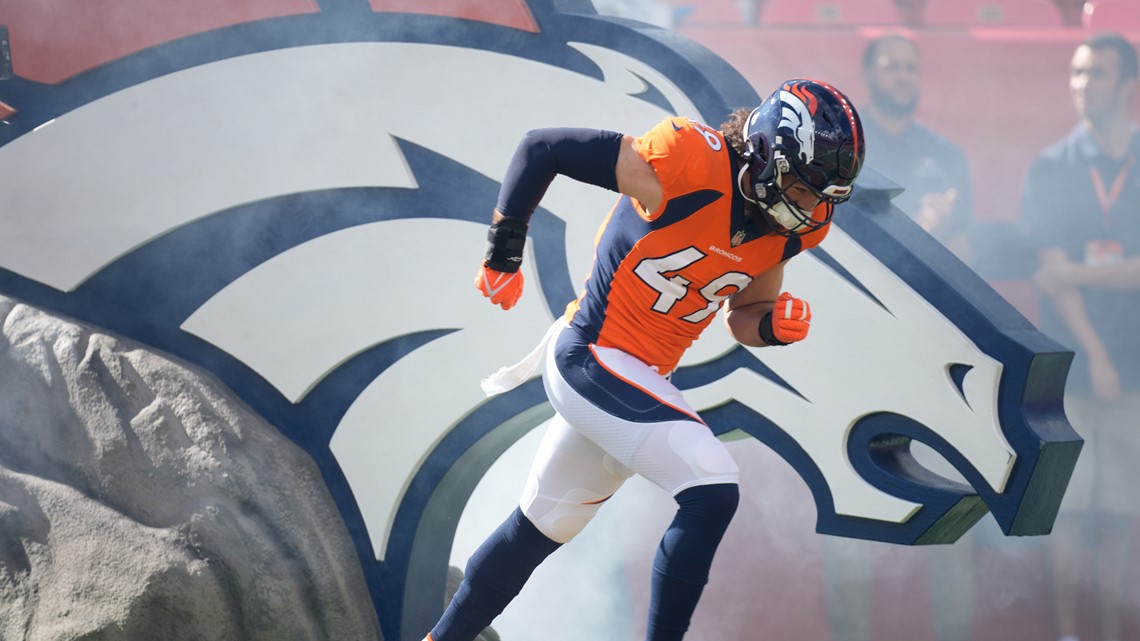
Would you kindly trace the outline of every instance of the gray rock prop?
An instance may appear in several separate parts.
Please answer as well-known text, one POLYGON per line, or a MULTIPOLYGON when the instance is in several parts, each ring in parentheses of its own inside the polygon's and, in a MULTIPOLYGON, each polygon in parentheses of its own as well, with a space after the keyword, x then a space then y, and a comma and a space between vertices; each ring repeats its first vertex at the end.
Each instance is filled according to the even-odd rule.
POLYGON ((312 458, 255 414, 215 379, 139 345, 100 333, 0 296, 0 639, 37 641, 200 640, 379 640, 381 633, 354 546, 312 458))

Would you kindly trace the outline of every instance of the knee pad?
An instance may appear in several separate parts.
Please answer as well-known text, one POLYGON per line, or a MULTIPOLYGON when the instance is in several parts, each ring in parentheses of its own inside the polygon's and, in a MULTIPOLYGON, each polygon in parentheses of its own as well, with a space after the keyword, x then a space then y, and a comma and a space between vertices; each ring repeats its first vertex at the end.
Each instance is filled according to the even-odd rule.
POLYGON ((603 496, 586 489, 569 490, 564 496, 558 498, 536 494, 524 496, 520 504, 523 513, 545 536, 559 543, 567 543, 586 527, 604 503, 613 495, 603 496))
POLYGON ((676 580, 695 585, 704 585, 708 579, 708 572, 719 544, 736 510, 740 498, 737 484, 716 484, 692 487, 677 494, 675 498, 679 507, 673 521, 662 538, 653 566, 656 574, 669 580, 676 580))
POLYGON ((701 522, 727 527, 734 515, 739 503, 739 486, 734 483, 722 483, 724 484, 701 485, 684 490, 676 495, 675 499, 678 504, 680 513, 693 517, 701 522))

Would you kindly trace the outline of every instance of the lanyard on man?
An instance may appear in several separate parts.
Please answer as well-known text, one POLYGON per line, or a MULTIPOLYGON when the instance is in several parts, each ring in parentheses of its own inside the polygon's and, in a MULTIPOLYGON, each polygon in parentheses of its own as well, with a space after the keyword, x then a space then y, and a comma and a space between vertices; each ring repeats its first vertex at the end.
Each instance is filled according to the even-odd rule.
MULTIPOLYGON (((1090 166, 1090 174, 1096 195, 1102 211, 1102 228, 1106 234, 1111 225, 1111 210, 1120 196, 1134 159, 1130 154, 1126 161, 1117 173, 1110 190, 1106 190, 1100 171, 1096 166, 1090 166)), ((1102 238, 1085 241, 1084 258, 1085 264, 1091 266, 1100 266, 1112 264, 1121 261, 1124 256, 1124 247, 1118 238, 1102 238)))
POLYGON ((1110 211, 1119 198, 1122 191, 1128 174, 1133 162, 1133 158, 1130 154, 1124 165, 1117 173, 1110 191, 1106 191, 1104 182, 1099 170, 1095 165, 1090 167, 1090 174, 1096 195, 1102 210, 1102 225, 1108 228, 1110 211))

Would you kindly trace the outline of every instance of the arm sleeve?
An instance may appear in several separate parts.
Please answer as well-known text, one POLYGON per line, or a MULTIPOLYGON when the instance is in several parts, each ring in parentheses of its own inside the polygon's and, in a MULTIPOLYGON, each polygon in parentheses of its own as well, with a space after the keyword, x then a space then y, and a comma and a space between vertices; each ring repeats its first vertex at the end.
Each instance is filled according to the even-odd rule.
POLYGON ((529 220, 556 175, 561 174, 581 182, 595 185, 613 191, 618 191, 615 169, 623 134, 605 130, 578 128, 547 128, 532 130, 525 135, 515 152, 502 182, 497 208, 505 217, 529 220))

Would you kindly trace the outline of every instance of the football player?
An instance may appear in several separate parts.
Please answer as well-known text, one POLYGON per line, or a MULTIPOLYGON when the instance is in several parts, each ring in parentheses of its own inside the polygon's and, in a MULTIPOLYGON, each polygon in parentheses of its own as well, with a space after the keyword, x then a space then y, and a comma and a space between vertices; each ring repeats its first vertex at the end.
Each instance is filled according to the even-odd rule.
MULTIPOLYGON (((560 174, 622 194, 598 232, 594 262, 582 295, 568 306, 530 362, 542 364, 545 388, 556 413, 541 444, 519 506, 470 558, 461 587, 427 639, 431 641, 471 641, 506 607, 542 560, 581 531, 628 477, 638 473, 674 496, 679 508, 660 545, 654 562, 647 640, 681 640, 706 583, 713 556, 738 504, 738 468, 729 453, 669 379, 682 355, 724 305, 727 328, 738 342, 754 347, 785 346, 806 339, 812 317, 808 302, 781 290, 786 261, 824 240, 836 205, 848 199, 865 156, 860 117, 847 97, 828 83, 797 78, 785 82, 756 109, 738 109, 719 129, 682 117, 667 118, 641 137, 590 129, 542 129, 529 132, 519 144, 505 177, 488 236, 489 246, 474 283, 492 303, 509 310, 522 295, 524 280, 520 270, 529 219, 554 177, 560 174)), ((491 392, 501 391, 530 374, 507 369, 483 384, 491 392)))

